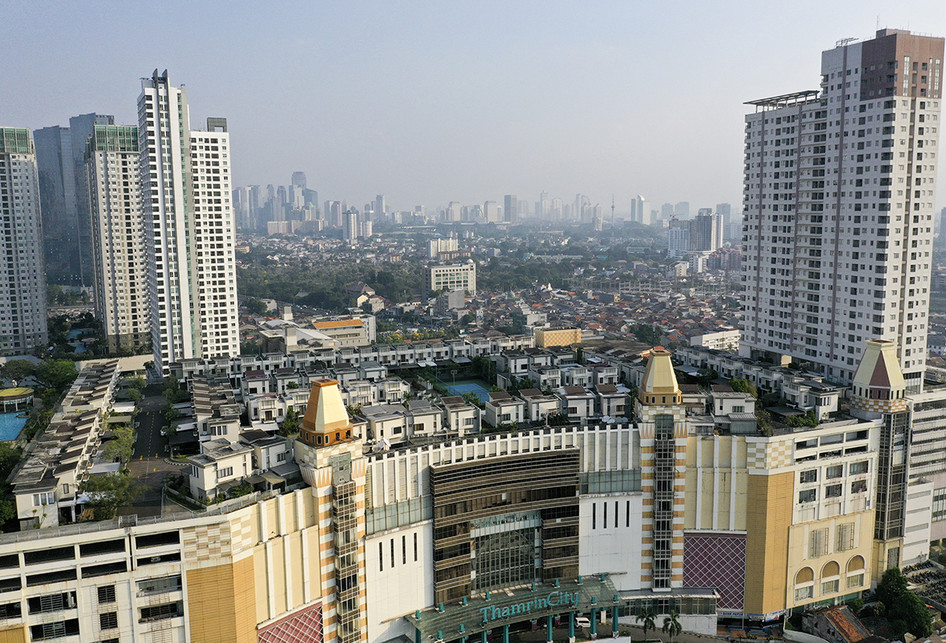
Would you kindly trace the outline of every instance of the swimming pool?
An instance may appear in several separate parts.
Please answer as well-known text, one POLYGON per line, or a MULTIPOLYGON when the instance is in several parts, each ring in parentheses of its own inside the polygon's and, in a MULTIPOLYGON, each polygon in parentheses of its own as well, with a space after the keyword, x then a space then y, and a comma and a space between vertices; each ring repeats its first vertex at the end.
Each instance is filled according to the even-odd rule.
POLYGON ((485 403, 489 400, 489 393, 488 388, 484 382, 480 380, 464 380, 453 383, 444 382, 445 388, 453 394, 460 396, 466 393, 475 393, 480 400, 485 403))
POLYGON ((27 422, 28 417, 18 417, 18 413, 0 413, 0 441, 12 441, 16 439, 27 422))

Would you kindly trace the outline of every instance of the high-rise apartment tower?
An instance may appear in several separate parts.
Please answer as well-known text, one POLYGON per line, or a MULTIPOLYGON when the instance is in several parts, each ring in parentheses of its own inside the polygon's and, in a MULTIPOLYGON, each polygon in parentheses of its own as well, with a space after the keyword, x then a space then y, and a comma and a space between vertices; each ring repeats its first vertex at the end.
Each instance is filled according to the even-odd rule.
POLYGON ((191 131, 187 97, 184 90, 170 85, 166 71, 160 75, 156 69, 152 77, 143 79, 138 105, 141 179, 147 246, 152 341, 156 368, 167 373, 169 363, 193 357, 229 356, 239 353, 236 277, 234 250, 235 227, 231 196, 229 136, 224 118, 207 118, 207 131, 191 131))
POLYGON ((97 316, 102 321, 110 349, 126 348, 133 349, 137 346, 148 346, 149 316, 147 259, 144 223, 139 192, 139 151, 138 128, 134 126, 96 125, 86 147, 86 171, 89 187, 92 239, 93 278, 97 316))
POLYGON ((834 49, 823 52, 821 91, 803 91, 750 102, 756 111, 746 117, 744 192, 744 323, 742 353, 811 363, 833 381, 851 382, 867 339, 880 338, 895 342, 909 392, 920 391, 925 366, 933 231, 934 186, 942 83, 943 38, 918 36, 902 30, 882 29, 870 40, 860 42, 840 41, 834 49))
POLYGON ((0 250, 0 268, 3 276, 0 280, 0 355, 13 355, 27 353, 38 347, 43 347, 48 343, 46 297, 42 239, 42 228, 39 185, 35 149, 29 130, 0 127, 0 250))

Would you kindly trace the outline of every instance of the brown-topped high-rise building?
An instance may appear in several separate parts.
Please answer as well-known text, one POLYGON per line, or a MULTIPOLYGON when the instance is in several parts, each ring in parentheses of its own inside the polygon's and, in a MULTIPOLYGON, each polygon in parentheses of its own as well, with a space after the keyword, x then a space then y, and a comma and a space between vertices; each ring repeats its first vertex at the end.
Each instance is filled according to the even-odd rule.
POLYGON ((835 382, 850 383, 868 338, 894 340, 909 392, 921 390, 926 357, 939 120, 941 108, 944 39, 884 28, 871 40, 856 42, 844 40, 822 54, 821 89, 791 93, 749 102, 756 110, 746 117, 744 184, 744 319, 741 354, 810 364, 835 382))

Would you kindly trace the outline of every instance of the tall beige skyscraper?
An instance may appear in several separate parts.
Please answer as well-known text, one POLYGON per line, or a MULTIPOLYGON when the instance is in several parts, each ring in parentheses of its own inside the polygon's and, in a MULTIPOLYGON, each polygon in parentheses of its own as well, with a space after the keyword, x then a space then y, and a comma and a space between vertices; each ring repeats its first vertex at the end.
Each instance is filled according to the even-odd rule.
POLYGON ((97 315, 103 324, 110 349, 134 349, 147 345, 150 326, 147 261, 144 221, 139 190, 139 151, 138 128, 134 126, 96 125, 86 147, 86 171, 88 178, 92 235, 93 278, 97 315))
POLYGON ((917 35, 902 30, 882 29, 874 39, 859 42, 843 41, 822 55, 821 88, 751 101, 756 111, 746 117, 744 189, 744 325, 741 354, 810 363, 835 382, 850 383, 868 338, 894 340, 909 392, 921 390, 926 357, 939 120, 941 108, 944 39, 917 35))
POLYGON ((230 148, 226 120, 221 118, 207 118, 207 131, 191 130, 186 91, 169 84, 167 72, 159 74, 156 69, 152 77, 143 79, 142 92, 138 100, 141 179, 147 247, 152 342, 156 368, 167 373, 169 363, 188 358, 238 355, 239 343, 235 258, 234 254, 235 228, 230 173, 230 148))
POLYGON ((0 279, 0 355, 13 355, 27 353, 48 343, 46 298, 39 185, 35 150, 32 138, 28 129, 0 127, 0 251, 0 269, 3 275, 0 279))

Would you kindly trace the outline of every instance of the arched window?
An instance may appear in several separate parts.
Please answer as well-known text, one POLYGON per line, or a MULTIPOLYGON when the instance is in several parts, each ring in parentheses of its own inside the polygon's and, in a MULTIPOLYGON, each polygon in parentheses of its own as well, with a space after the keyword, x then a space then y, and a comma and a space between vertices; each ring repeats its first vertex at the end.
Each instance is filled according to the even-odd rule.
POLYGON ((840 589, 840 576, 839 578, 840 569, 838 563, 834 561, 830 561, 823 566, 821 576, 821 596, 837 593, 840 589))
POLYGON ((809 567, 804 567, 796 573, 795 579, 794 594, 795 602, 800 602, 813 598, 814 582, 813 570, 809 567))
POLYGON ((846 566, 846 588, 849 590, 860 588, 865 584, 865 562, 863 556, 857 555, 849 560, 846 566))

